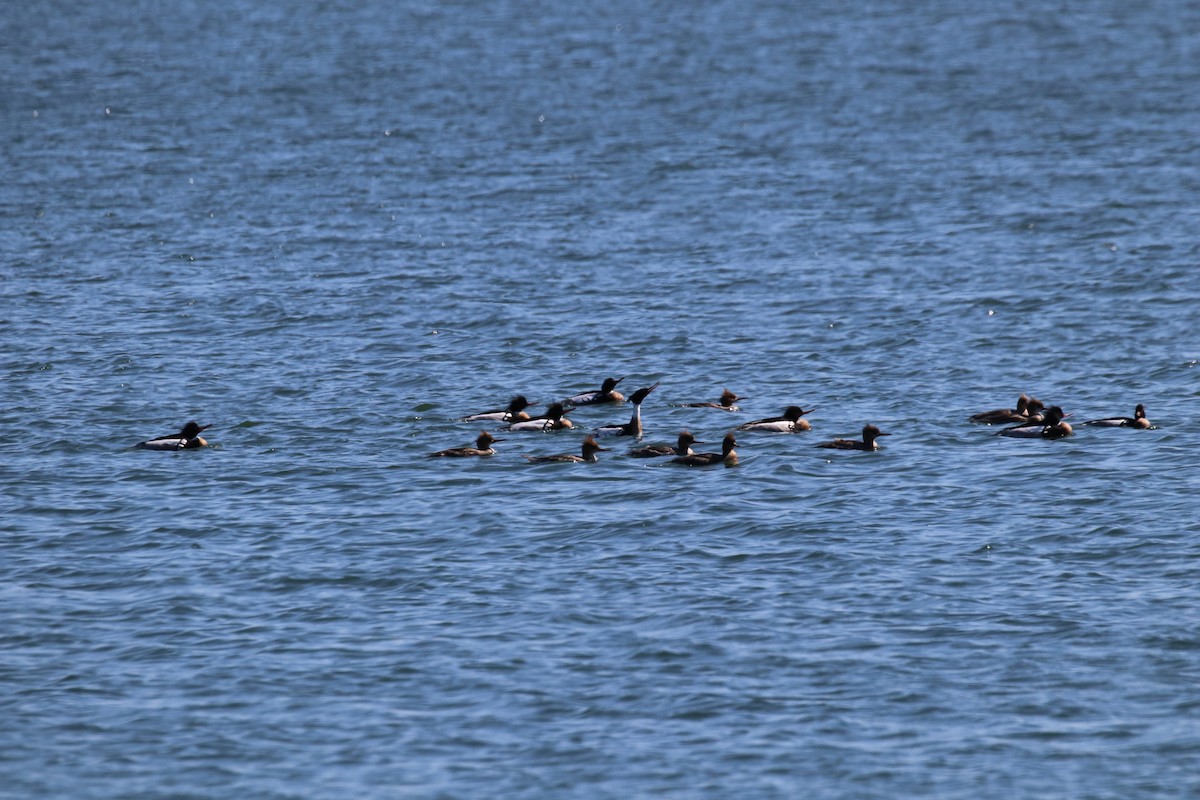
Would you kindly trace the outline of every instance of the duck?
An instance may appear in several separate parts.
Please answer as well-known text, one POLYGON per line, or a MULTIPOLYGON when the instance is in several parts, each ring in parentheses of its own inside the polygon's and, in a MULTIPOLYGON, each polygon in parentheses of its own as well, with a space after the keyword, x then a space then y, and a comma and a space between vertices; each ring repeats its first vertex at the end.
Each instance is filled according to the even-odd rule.
POLYGON ((1153 427, 1147 418, 1143 404, 1138 404, 1135 409, 1135 414, 1133 418, 1125 417, 1110 418, 1091 420, 1083 423, 1081 425, 1103 427, 1128 427, 1140 429, 1149 429, 1153 427))
POLYGON ((525 409, 538 403, 527 400, 524 395, 516 395, 511 400, 508 406, 503 409, 495 409, 465 416, 459 420, 465 422, 492 421, 511 422, 530 420, 530 416, 525 409))
POLYGON ((511 423, 503 430, 512 431, 533 431, 546 432, 574 427, 572 422, 564 416, 571 410, 564 407, 562 403, 555 402, 549 405, 545 415, 511 423))
POLYGON ((997 434, 1008 437, 1025 438, 1059 439, 1072 435, 1073 431, 1072 427, 1063 420, 1070 414, 1064 414, 1062 408, 1058 406, 1052 406, 1047 408, 1041 420, 1000 430, 997 434))
POLYGON ((999 409, 978 413, 969 417, 969 422, 983 424, 1006 424, 1030 422, 1029 415, 1039 413, 1045 404, 1023 393, 1019 397, 1014 409, 999 409), (1031 404, 1035 404, 1037 408, 1031 409, 1031 404))
POLYGON ((892 435, 889 433, 881 432, 879 428, 872 424, 866 424, 862 430, 862 441, 844 439, 840 438, 818 444, 817 447, 829 449, 867 451, 875 451, 880 449, 876 438, 892 435))
POLYGON ((733 467, 738 465, 738 457, 735 448, 737 444, 734 431, 730 431, 723 438, 721 453, 698 453, 680 456, 672 459, 668 463, 691 467, 714 466, 722 463, 727 467, 733 467))
POLYGON ((581 447, 582 455, 564 454, 537 456, 524 455, 523 457, 532 463, 565 462, 574 462, 578 463, 587 462, 598 462, 597 452, 610 450, 608 448, 602 447, 596 441, 593 436, 589 435, 583 441, 581 447))
POLYGON ((624 402, 625 397, 614 389, 623 380, 624 376, 619 378, 608 377, 603 382, 600 390, 576 395, 566 399, 565 403, 574 406, 589 405, 605 403, 617 403, 624 402))
POLYGON ((180 432, 147 440, 133 446, 138 449, 162 451, 189 450, 207 447, 209 443, 198 434, 211 427, 211 424, 202 426, 195 421, 189 421, 183 427, 180 432))
POLYGON ((679 407, 706 408, 716 409, 733 412, 740 410, 736 403, 741 400, 746 400, 751 398, 738 395, 726 388, 722 392, 719 402, 700 402, 683 404, 679 407))
POLYGON ((492 434, 486 431, 481 431, 475 442, 473 447, 467 446, 447 449, 428 454, 428 457, 481 457, 494 455, 495 451, 492 445, 503 440, 494 438, 492 434))
POLYGON ((811 424, 806 420, 802 419, 803 415, 810 413, 816 409, 803 410, 801 406, 789 406, 784 411, 782 416, 769 418, 746 423, 738 427, 738 430, 747 431, 798 432, 811 430, 811 424))
POLYGON ((634 405, 630 423, 609 425, 597 428, 593 433, 597 435, 606 436, 618 435, 640 437, 643 431, 640 413, 640 407, 645 398, 658 387, 660 382, 656 382, 652 385, 638 389, 630 396, 629 401, 634 405))
POLYGON ((637 458, 648 458, 673 455, 680 456, 694 455, 690 445, 705 443, 698 440, 689 431, 685 430, 679 434, 677 445, 655 444, 633 449, 629 451, 626 455, 637 458))

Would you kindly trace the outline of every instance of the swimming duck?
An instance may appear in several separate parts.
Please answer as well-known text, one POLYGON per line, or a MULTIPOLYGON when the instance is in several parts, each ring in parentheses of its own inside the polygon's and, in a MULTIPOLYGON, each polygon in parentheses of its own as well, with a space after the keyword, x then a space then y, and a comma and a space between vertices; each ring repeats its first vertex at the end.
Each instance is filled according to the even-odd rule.
POLYGON ((138 443, 134 447, 140 449, 167 451, 204 448, 208 446, 208 442, 198 435, 203 431, 211 427, 211 425, 200 426, 196 421, 188 421, 179 433, 158 437, 138 443))
POLYGON ((529 420, 530 416, 524 409, 538 403, 528 401, 524 395, 518 395, 513 397, 508 406, 503 409, 495 409, 474 414, 464 417, 459 421, 466 422, 491 421, 512 422, 529 420))
POLYGON ((596 452, 610 450, 599 445, 593 437, 589 435, 582 443, 581 448, 582 455, 564 454, 541 456, 534 456, 524 455, 523 457, 533 463, 562 462, 598 462, 596 452))
POLYGON ((721 453, 702 453, 680 456, 672 459, 669 463, 692 467, 714 466, 722 463, 727 467, 738 466, 738 457, 734 448, 738 445, 735 438, 735 433, 731 431, 723 439, 721 453))
POLYGON ((1109 427, 1129 427, 1141 429, 1148 429, 1153 427, 1147 418, 1143 404, 1138 404, 1135 409, 1135 416, 1131 418, 1127 417, 1110 418, 1091 420, 1081 424, 1088 426, 1109 427))
POLYGON ((736 403, 740 400, 745 400, 749 398, 738 395, 726 388, 723 391, 719 402, 702 402, 682 404, 682 407, 705 408, 717 409, 727 411, 736 411, 740 410, 736 403))
POLYGON ((892 434, 882 432, 875 425, 867 424, 862 428, 862 441, 843 439, 836 439, 818 444, 817 447, 842 450, 875 451, 880 449, 876 439, 883 436, 888 436, 892 434))
POLYGON ((968 418, 970 422, 984 424, 996 424, 1028 422, 1029 406, 1032 398, 1023 392, 1019 397, 1015 409, 999 409, 977 413, 968 418))
POLYGON ((782 416, 774 417, 746 423, 738 427, 738 430, 749 431, 798 432, 811 430, 810 422, 801 418, 816 409, 803 410, 800 406, 789 406, 784 411, 782 416))
POLYGON ((506 430, 513 431, 531 431, 548 432, 573 427, 573 423, 564 416, 571 410, 565 408, 562 403, 555 403, 549 405, 544 416, 534 417, 524 421, 514 422, 507 426, 506 430))
POLYGON ((1042 420, 1001 430, 996 434, 1008 437, 1025 438, 1059 439, 1069 436, 1073 433, 1072 427, 1063 420, 1068 416, 1059 406, 1051 406, 1046 410, 1042 420))
POLYGON ((597 435, 607 436, 612 435, 622 435, 640 437, 643 431, 640 414, 640 407, 646 396, 659 386, 659 382, 655 382, 653 385, 639 389, 630 396, 629 400, 633 405, 633 410, 630 422, 625 424, 601 426, 593 432, 597 435))
POLYGON ((463 457, 486 456, 494 455, 495 451, 491 445, 502 440, 494 438, 492 434, 486 431, 481 431, 475 442, 474 447, 467 446, 447 449, 428 454, 428 457, 463 457))
POLYGON ((694 455, 690 445, 705 443, 695 439, 694 435, 685 429, 679 434, 677 446, 661 444, 650 445, 630 450, 627 455, 638 458, 646 458, 673 455, 681 456, 694 455))
POLYGON ((574 406, 608 403, 619 403, 625 400, 624 396, 615 390, 616 385, 624 380, 624 376, 620 378, 609 377, 605 379, 600 390, 576 395, 566 399, 565 403, 574 406))

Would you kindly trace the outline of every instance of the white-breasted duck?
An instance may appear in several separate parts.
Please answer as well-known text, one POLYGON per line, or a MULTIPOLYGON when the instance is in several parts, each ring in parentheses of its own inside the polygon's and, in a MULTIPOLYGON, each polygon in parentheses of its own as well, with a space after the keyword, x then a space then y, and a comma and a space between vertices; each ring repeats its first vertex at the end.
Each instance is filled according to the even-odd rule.
POLYGON ((681 456, 671 459, 670 464, 692 467, 699 467, 714 466, 722 464, 727 467, 733 467, 738 465, 738 458, 735 448, 738 444, 735 437, 735 433, 731 431, 723 438, 721 453, 698 453, 681 456))
POLYGON ((524 455, 523 457, 532 463, 565 462, 598 462, 597 452, 610 450, 608 448, 602 447, 596 441, 593 436, 589 435, 583 441, 581 447, 582 455, 568 454, 562 454, 542 456, 536 456, 524 455))
POLYGON ((571 421, 564 416, 571 410, 564 407, 562 403, 555 402, 549 405, 545 415, 528 419, 528 420, 510 423, 505 430, 514 431, 528 431, 549 432, 574 427, 571 421))
POLYGON ((620 378, 609 377, 605 379, 600 390, 579 394, 568 398, 564 401, 567 405, 574 406, 591 405, 605 403, 620 403, 626 399, 623 395, 615 390, 616 385, 624 380, 624 376, 620 378))
POLYGON ((1064 420, 1070 414, 1065 414, 1060 406, 1050 406, 1044 413, 1042 420, 1000 430, 996 435, 1018 438, 1060 439, 1072 435, 1073 431, 1072 427, 1064 420))
POLYGON ((528 400, 524 395, 518 395, 513 397, 507 407, 503 409, 495 409, 477 413, 461 418, 462 422, 492 421, 509 422, 524 421, 530 419, 530 415, 524 409, 537 404, 528 400))
POLYGON ((685 430, 679 434, 677 445, 655 444, 637 448, 629 451, 627 455, 638 458, 648 458, 674 455, 679 456, 694 455, 691 445, 705 443, 698 440, 689 431, 685 430))
POLYGON ((1135 409, 1135 417, 1125 417, 1110 418, 1091 420, 1083 423, 1081 425, 1103 427, 1128 427, 1140 429, 1149 429, 1153 427, 1147 418, 1143 404, 1138 404, 1135 409))
POLYGON ((648 395, 659 386, 660 382, 656 382, 652 385, 638 389, 630 396, 629 401, 633 407, 630 423, 601 426, 594 431, 595 435, 607 436, 618 435, 640 437, 643 431, 640 413, 641 404, 648 395))
POLYGON ((486 431, 481 431, 475 442, 474 446, 467 446, 447 449, 428 454, 428 457, 480 457, 494 455, 495 451, 492 445, 503 440, 494 438, 492 434, 486 431))
POLYGON ((889 433, 881 432, 879 428, 872 424, 867 424, 862 428, 862 441, 840 438, 818 444, 817 447, 829 449, 864 451, 875 451, 881 449, 876 440, 880 437, 892 435, 889 433))
POLYGON ((196 421, 188 421, 180 432, 147 440, 134 445, 135 448, 162 451, 168 451, 198 449, 208 446, 208 442, 199 435, 203 431, 209 429, 211 425, 200 426, 196 421))
POLYGON ((811 413, 816 408, 805 410, 799 406, 788 406, 781 416, 764 419, 746 423, 738 427, 738 430, 747 431, 794 432, 803 432, 811 429, 810 423, 802 418, 805 414, 811 413))

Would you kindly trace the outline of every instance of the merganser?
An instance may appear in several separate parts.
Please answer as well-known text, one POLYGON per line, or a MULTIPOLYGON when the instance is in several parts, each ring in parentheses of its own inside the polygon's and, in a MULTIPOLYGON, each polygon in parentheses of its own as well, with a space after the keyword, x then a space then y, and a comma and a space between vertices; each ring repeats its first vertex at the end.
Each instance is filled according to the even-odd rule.
POLYGON ((1067 416, 1059 406, 1052 406, 1047 409, 1041 421, 1016 426, 999 431, 997 435, 1020 438, 1034 438, 1057 439, 1069 436, 1073 433, 1072 427, 1063 420, 1067 416))
POLYGON ((465 422, 490 421, 512 422, 529 420, 530 416, 524 409, 538 403, 528 401, 524 395, 518 395, 513 397, 506 409, 495 409, 463 417, 460 421, 465 422))
POLYGON ((513 431, 535 431, 546 432, 574 427, 572 422, 564 416, 571 410, 565 408, 562 403, 556 403, 549 404, 545 415, 518 422, 514 422, 507 426, 506 430, 513 431))
POLYGON ((608 451, 609 449, 600 446, 590 434, 582 443, 581 447, 582 455, 564 454, 541 456, 534 456, 524 455, 523 457, 533 463, 560 462, 598 462, 597 451, 608 451))
POLYGON ((743 396, 739 396, 726 388, 723 391, 719 402, 702 402, 681 404, 681 407, 708 408, 730 411, 737 411, 741 409, 734 403, 740 400, 750 399, 743 396))
POLYGON ((806 420, 802 419, 802 415, 810 413, 815 409, 804 410, 799 406, 788 406, 782 416, 746 423, 738 427, 738 430, 749 431, 798 432, 811 430, 811 424, 806 420))
POLYGON ((1045 405, 1023 393, 1019 397, 1015 409, 999 409, 977 413, 968 418, 971 423, 989 424, 1020 423, 1029 422, 1030 408, 1031 402, 1038 404, 1035 413, 1045 405))
POLYGON ((646 458, 673 455, 681 456, 694 455, 690 445, 705 443, 695 439, 694 435, 685 429, 679 434, 677 446, 673 446, 662 444, 651 445, 631 450, 627 455, 638 458, 646 458))
POLYGON ((630 396, 629 400, 633 405, 633 410, 630 422, 622 425, 609 425, 598 428, 594 431, 595 434, 604 436, 613 435, 620 435, 640 437, 643 432, 640 414, 640 407, 646 396, 659 386, 659 382, 655 382, 653 385, 639 389, 630 396))
POLYGON ((881 449, 875 440, 879 437, 892 435, 882 432, 875 425, 867 424, 862 428, 862 441, 843 439, 837 439, 819 444, 816 447, 831 449, 867 451, 875 451, 881 449))
POLYGON ((587 392, 567 398, 565 403, 575 406, 605 403, 619 403, 625 400, 624 396, 615 390, 616 385, 624 380, 624 376, 620 378, 605 378, 600 391, 587 392))
POLYGON ((721 453, 702 453, 680 456, 672 459, 669 463, 692 467, 712 466, 723 463, 726 467, 738 466, 738 457, 734 449, 737 445, 735 433, 731 431, 724 436, 721 453))
POLYGON ((1083 425, 1105 427, 1129 427, 1141 429, 1149 429, 1153 427, 1149 420, 1146 417, 1144 406, 1142 404, 1138 404, 1135 409, 1135 416, 1132 418, 1124 417, 1100 419, 1093 420, 1082 423, 1083 425))
POLYGON ((496 439, 488 431, 481 431, 475 442, 474 447, 467 446, 448 449, 428 454, 428 457, 460 457, 489 456, 494 455, 495 451, 491 445, 502 440, 496 439))
POLYGON ((196 421, 188 421, 179 433, 159 437, 136 444, 134 448, 163 451, 172 451, 184 449, 197 449, 209 446, 208 442, 198 435, 203 431, 211 427, 211 425, 200 426, 196 421))

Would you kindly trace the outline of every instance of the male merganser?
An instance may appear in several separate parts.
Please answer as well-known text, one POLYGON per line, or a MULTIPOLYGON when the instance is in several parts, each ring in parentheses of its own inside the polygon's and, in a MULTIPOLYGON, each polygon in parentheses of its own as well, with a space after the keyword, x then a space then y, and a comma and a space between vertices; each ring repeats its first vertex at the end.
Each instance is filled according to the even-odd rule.
POLYGON ((724 436, 721 453, 701 453, 681 456, 674 458, 668 463, 692 467, 712 466, 723 463, 726 467, 738 466, 738 457, 734 449, 737 445, 734 432, 731 431, 724 436))
POLYGON ((572 422, 564 416, 571 410, 564 408, 562 403, 555 402, 549 405, 544 416, 529 419, 524 421, 514 422, 507 426, 506 430, 513 431, 535 431, 546 432, 574 427, 572 422))
POLYGON ((1059 406, 1052 406, 1047 409, 1041 421, 1016 426, 999 431, 997 435, 1020 438, 1034 438, 1057 439, 1069 436, 1073 433, 1072 427, 1063 420, 1067 416, 1059 406))
POLYGON ((682 404, 682 407, 709 408, 730 411, 737 411, 741 409, 736 405, 736 401, 750 399, 743 396, 739 396, 726 388, 723 391, 719 402, 702 402, 682 404))
POLYGON ((495 451, 492 444, 503 440, 495 439, 488 431, 481 431, 475 442, 474 447, 467 446, 448 449, 428 454, 428 457, 460 457, 489 456, 494 455, 495 451))
POLYGON ((619 403, 625 400, 624 396, 615 390, 616 385, 622 381, 625 377, 617 378, 610 377, 605 379, 600 390, 596 391, 583 393, 566 399, 565 403, 576 406, 606 403, 619 403))
POLYGON ((534 456, 524 455, 523 457, 533 463, 560 462, 598 462, 597 451, 608 451, 609 449, 600 446, 590 434, 582 443, 581 447, 582 455, 564 454, 541 456, 534 456))
POLYGON ((875 451, 881 448, 876 441, 877 437, 888 436, 892 434, 882 432, 875 425, 867 424, 862 428, 862 441, 842 439, 837 439, 819 444, 816 447, 831 449, 867 451, 875 451))
POLYGON ((1028 422, 1029 406, 1032 398, 1023 393, 1019 396, 1015 409, 1000 409, 974 414, 968 420, 973 423, 990 424, 1001 423, 1015 423, 1028 422))
POLYGON ((802 419, 802 415, 810 413, 815 409, 804 410, 799 406, 788 406, 782 416, 746 423, 738 427, 738 430, 749 431, 798 432, 811 430, 811 424, 806 420, 802 419))
POLYGON ((506 409, 495 409, 463 417, 460 421, 465 422, 490 421, 512 422, 529 420, 530 416, 524 409, 538 403, 528 401, 522 394, 513 397, 506 409))
POLYGON ((1129 427, 1141 429, 1149 429, 1153 427, 1149 420, 1146 417, 1144 406, 1142 404, 1138 404, 1135 409, 1135 416, 1132 418, 1124 417, 1100 419, 1093 420, 1082 423, 1083 425, 1105 427, 1129 427))
POLYGON ((200 426, 196 421, 189 421, 179 433, 159 437, 136 444, 134 448, 164 451, 172 451, 186 449, 196 449, 208 446, 208 442, 198 435, 203 431, 211 427, 211 425, 200 426))
POLYGON ((674 455, 681 456, 694 455, 690 445, 705 443, 695 439, 694 435, 685 429, 679 434, 677 446, 673 446, 662 444, 651 445, 634 449, 627 453, 630 457, 644 458, 674 455))
POLYGON ((646 396, 659 386, 659 382, 655 382, 653 385, 639 389, 630 396, 629 400, 633 405, 633 410, 630 422, 622 425, 609 425, 598 428, 594 431, 595 434, 604 436, 611 435, 623 435, 639 437, 643 434, 640 413, 640 407, 646 396))

